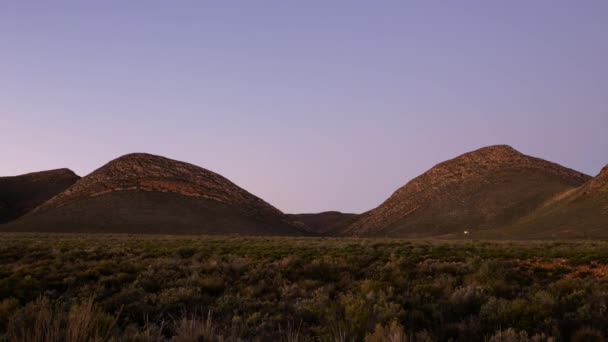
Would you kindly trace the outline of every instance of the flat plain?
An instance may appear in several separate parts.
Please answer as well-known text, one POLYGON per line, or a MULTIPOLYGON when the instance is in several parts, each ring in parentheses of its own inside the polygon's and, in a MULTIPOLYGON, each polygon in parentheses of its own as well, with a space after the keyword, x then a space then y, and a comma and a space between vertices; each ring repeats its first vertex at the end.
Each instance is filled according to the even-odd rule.
POLYGON ((82 341, 445 341, 565 341, 602 340, 608 332, 608 241, 529 241, 525 242, 489 241, 442 241, 341 238, 68 234, 4 233, 0 235, 0 341, 82 341))

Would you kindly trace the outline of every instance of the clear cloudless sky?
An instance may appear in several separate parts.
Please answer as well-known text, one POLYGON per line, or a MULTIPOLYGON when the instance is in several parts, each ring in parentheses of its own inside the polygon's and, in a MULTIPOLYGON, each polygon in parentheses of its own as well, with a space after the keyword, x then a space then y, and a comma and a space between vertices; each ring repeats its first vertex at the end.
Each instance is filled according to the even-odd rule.
POLYGON ((471 1, 133 1, 38 1, 8 0, 0 1, 0 175, 11 175, 66 166, 83 176, 115 157, 132 152, 148 152, 200 165, 223 175, 287 213, 332 210, 362 212, 378 205, 399 187, 437 163, 467 151, 491 144, 508 144, 525 153, 551 160, 595 176, 608 161, 608 0, 471 1))

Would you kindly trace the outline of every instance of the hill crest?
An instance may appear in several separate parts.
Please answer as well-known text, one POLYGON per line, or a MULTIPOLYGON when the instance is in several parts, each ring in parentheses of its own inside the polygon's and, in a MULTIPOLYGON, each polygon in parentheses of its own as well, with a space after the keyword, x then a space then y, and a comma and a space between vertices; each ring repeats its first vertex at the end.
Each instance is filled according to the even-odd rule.
POLYGON ((607 192, 608 192, 608 165, 605 165, 600 172, 596 177, 589 181, 589 182, 586 186, 586 188, 591 189, 596 191, 607 192))
POLYGON ((495 145, 474 150, 438 164, 398 189, 380 206, 364 214, 344 231, 348 234, 355 235, 395 234, 409 236, 423 236, 446 233, 458 227, 466 230, 469 225, 476 227, 493 228, 504 222, 509 222, 514 216, 535 208, 548 198, 559 192, 579 186, 591 178, 587 175, 541 159, 525 155, 507 145, 495 145))
POLYGON ((53 232, 156 234, 235 234, 258 235, 306 235, 310 234, 279 210, 220 175, 195 165, 146 153, 133 153, 116 158, 84 177, 72 186, 28 214, 4 227, 5 231, 53 232))
POLYGON ((218 174, 198 166, 184 162, 146 153, 131 153, 114 159, 83 178, 73 186, 46 203, 40 209, 58 207, 79 199, 94 197, 114 192, 131 191, 140 191, 173 193, 189 197, 199 197, 229 205, 241 206, 250 209, 255 206, 257 211, 261 208, 264 213, 274 215, 282 213, 277 209, 218 174))

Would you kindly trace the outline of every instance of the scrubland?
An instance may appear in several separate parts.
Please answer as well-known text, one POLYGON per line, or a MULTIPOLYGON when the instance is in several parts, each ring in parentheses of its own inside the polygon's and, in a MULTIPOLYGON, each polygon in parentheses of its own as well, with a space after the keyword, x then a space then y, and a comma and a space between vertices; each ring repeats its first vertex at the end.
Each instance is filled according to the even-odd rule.
POLYGON ((468 241, 454 242, 318 238, 274 238, 227 236, 185 237, 159 236, 24 234, 0 234, 0 341, 391 341, 601 341, 608 333, 608 243, 596 241, 578 242, 497 242, 468 241))

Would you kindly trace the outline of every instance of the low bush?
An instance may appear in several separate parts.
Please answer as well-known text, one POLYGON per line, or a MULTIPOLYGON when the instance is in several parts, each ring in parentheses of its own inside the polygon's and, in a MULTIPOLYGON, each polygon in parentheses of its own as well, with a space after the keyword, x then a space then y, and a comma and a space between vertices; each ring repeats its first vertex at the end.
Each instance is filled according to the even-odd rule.
POLYGON ((567 243, 427 242, 417 241, 311 238, 197 237, 115 236, 0 234, 0 341, 192 341, 465 341, 601 341, 608 333, 608 242, 567 243))

